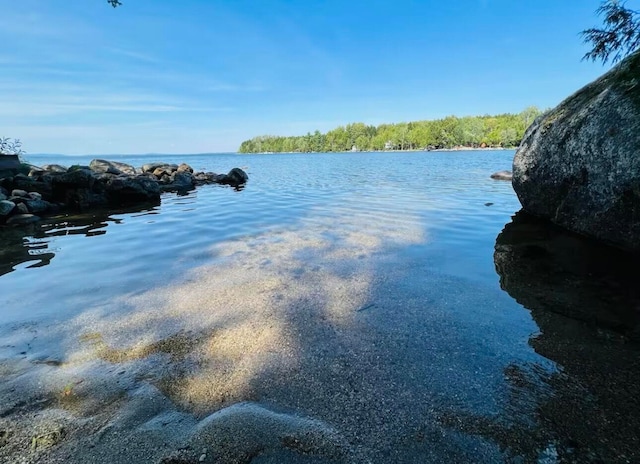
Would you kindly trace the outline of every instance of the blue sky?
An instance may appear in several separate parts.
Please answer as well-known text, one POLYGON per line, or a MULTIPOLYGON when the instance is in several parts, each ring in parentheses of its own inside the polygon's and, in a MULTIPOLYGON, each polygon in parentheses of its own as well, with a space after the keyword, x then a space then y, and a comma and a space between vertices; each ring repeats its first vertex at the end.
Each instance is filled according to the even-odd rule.
POLYGON ((297 135, 318 129, 323 131, 351 122, 379 123, 431 119, 453 114, 458 116, 522 111, 527 106, 551 107, 604 72, 608 67, 580 60, 587 49, 579 36, 579 31, 602 23, 595 13, 599 0, 367 0, 122 0, 124 5, 114 10, 103 0, 0 0, 0 135, 20 138, 27 153, 100 154, 131 153, 189 153, 235 151, 242 140, 264 134, 297 135))

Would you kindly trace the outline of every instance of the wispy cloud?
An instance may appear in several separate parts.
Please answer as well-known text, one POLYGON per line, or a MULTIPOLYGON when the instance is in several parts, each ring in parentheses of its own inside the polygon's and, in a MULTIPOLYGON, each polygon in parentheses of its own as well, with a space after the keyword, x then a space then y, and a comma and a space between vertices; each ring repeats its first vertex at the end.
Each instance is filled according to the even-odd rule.
POLYGON ((163 61, 149 54, 133 50, 128 50, 120 48, 114 47, 106 47, 105 51, 116 56, 128 58, 136 61, 140 61, 150 63, 160 63, 163 61))

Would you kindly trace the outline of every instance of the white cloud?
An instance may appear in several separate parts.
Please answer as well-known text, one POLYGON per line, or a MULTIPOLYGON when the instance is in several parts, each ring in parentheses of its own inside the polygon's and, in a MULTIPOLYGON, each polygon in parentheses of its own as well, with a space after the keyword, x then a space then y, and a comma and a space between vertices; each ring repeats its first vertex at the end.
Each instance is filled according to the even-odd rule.
POLYGON ((118 56, 132 59, 137 61, 141 61, 149 63, 161 63, 161 60, 149 54, 133 50, 128 50, 116 47, 106 47, 105 50, 110 53, 118 56))

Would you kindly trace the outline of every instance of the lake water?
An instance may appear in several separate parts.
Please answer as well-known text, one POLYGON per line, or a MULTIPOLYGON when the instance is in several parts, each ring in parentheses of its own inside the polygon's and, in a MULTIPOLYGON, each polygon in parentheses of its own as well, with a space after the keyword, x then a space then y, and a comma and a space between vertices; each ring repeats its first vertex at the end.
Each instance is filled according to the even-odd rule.
MULTIPOLYGON (((128 350, 181 334, 207 333, 207 346, 199 361, 172 361, 190 372, 176 380, 145 365, 138 374, 161 389, 180 410, 200 418, 233 403, 249 401, 330 424, 367 462, 632 462, 640 459, 637 392, 640 364, 633 333, 638 316, 609 307, 586 316, 565 317, 581 294, 605 307, 611 297, 604 291, 583 289, 584 279, 570 281, 537 255, 532 261, 517 251, 518 240, 546 239, 561 233, 524 219, 507 227, 520 206, 509 182, 490 180, 490 173, 510 168, 514 151, 470 152, 143 156, 106 157, 138 166, 150 161, 186 162, 196 170, 224 172, 241 166, 251 179, 242 191, 214 185, 201 187, 186 195, 164 194, 160 206, 146 209, 54 218, 32 228, 0 231, 0 358, 59 359, 71 365, 87 354, 81 334, 98 334, 110 347, 128 350)), ((30 163, 88 164, 92 157, 32 156, 30 163)), ((288 462, 286 452, 269 449, 250 462, 288 462)), ((613 287, 627 289, 632 285, 620 278, 613 287)), ((635 292, 620 305, 636 304, 635 292)))

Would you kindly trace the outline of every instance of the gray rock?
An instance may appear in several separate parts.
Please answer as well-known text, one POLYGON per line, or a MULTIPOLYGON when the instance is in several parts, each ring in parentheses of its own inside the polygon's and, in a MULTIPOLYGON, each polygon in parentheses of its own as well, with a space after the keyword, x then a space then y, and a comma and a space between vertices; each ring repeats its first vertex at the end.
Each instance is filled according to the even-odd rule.
POLYGON ((160 187, 158 182, 144 175, 133 177, 123 177, 121 176, 113 177, 105 182, 105 192, 108 202, 113 206, 141 202, 158 202, 160 199, 160 187))
POLYGON ((82 168, 71 170, 71 168, 67 173, 52 177, 52 182, 54 186, 64 184, 85 188, 92 188, 96 181, 96 178, 92 170, 82 168))
POLYGON ((3 193, 0 192, 0 201, 5 200, 7 200, 8 196, 3 193))
POLYGON ((68 168, 58 164, 48 164, 41 167, 42 170, 55 173, 62 173, 67 172, 68 168))
POLYGON ((130 175, 137 175, 141 173, 140 171, 139 171, 134 167, 128 164, 119 162, 111 161, 111 164, 121 171, 122 173, 130 175))
POLYGON ((26 200, 24 203, 30 213, 42 213, 48 211, 52 205, 48 202, 40 199, 33 199, 31 200, 26 200))
POLYGON ((169 177, 172 173, 177 171, 178 167, 177 165, 173 164, 162 164, 158 166, 153 170, 153 175, 157 177, 157 178, 161 178, 165 175, 169 175, 169 177))
POLYGON ((110 161, 99 159, 95 159, 91 161, 90 166, 91 170, 98 173, 107 173, 116 175, 120 174, 137 175, 136 169, 132 166, 125 163, 110 161))
POLYGON ((246 173, 242 169, 238 168, 234 168, 227 174, 217 174, 215 181, 220 184, 229 185, 234 187, 238 187, 244 185, 248 181, 248 177, 246 173))
POLYGON ((19 214, 12 216, 7 220, 6 225, 16 225, 29 224, 37 222, 41 219, 37 216, 32 214, 25 213, 27 214, 19 214))
POLYGON ((153 173, 153 171, 157 168, 165 165, 167 163, 154 162, 156 163, 149 163, 145 164, 141 167, 142 173, 153 173))
POLYGON ((245 171, 239 168, 233 168, 227 175, 228 180, 231 185, 241 185, 245 184, 248 180, 248 176, 245 171))
POLYGON ((180 172, 176 170, 171 176, 171 186, 176 190, 183 191, 192 190, 195 185, 194 180, 192 174, 187 171, 180 172))
POLYGON ((195 180, 190 172, 186 171, 182 172, 175 171, 169 176, 165 173, 159 181, 161 185, 160 189, 164 192, 185 192, 189 190, 193 190, 195 187, 195 180))
POLYGON ((194 171, 192 167, 185 163, 183 163, 179 165, 177 169, 177 172, 186 172, 193 173, 194 171))
POLYGON ((68 168, 67 172, 71 172, 79 170, 90 170, 92 169, 88 166, 84 165, 73 165, 68 168))
POLYGON ((525 210, 533 215, 547 219, 567 229, 631 250, 640 250, 640 82, 640 52, 636 52, 624 60, 606 74, 569 97, 558 106, 537 119, 527 131, 513 161, 513 186, 525 210))
POLYGON ((42 199, 42 194, 38 192, 29 192, 28 195, 31 199, 38 200, 42 199))
POLYGON ((215 183, 217 178, 218 174, 211 172, 199 172, 193 175, 195 181, 197 185, 215 183))
POLYGON ((17 212, 19 214, 28 214, 30 213, 28 208, 26 204, 24 203, 19 203, 15 204, 15 212, 17 212))
POLYGON ((36 191, 40 192, 44 194, 50 192, 50 184, 42 177, 38 178, 34 177, 30 177, 22 174, 19 174, 13 177, 10 190, 22 190, 26 192, 36 191))
POLYGON ((499 171, 492 174, 491 175, 490 177, 495 180, 500 180, 511 181, 512 179, 512 172, 507 170, 502 170, 504 171, 499 171))
POLYGON ((38 177, 48 173, 46 172, 48 171, 38 168, 34 169, 30 169, 28 173, 28 177, 38 177))
POLYGON ((14 197, 25 198, 29 198, 28 192, 24 190, 18 189, 14 189, 13 191, 12 189, 11 196, 14 197))
POLYGON ((6 200, 0 200, 0 216, 6 216, 10 214, 14 209, 16 205, 12 202, 8 200, 4 199, 6 200))

